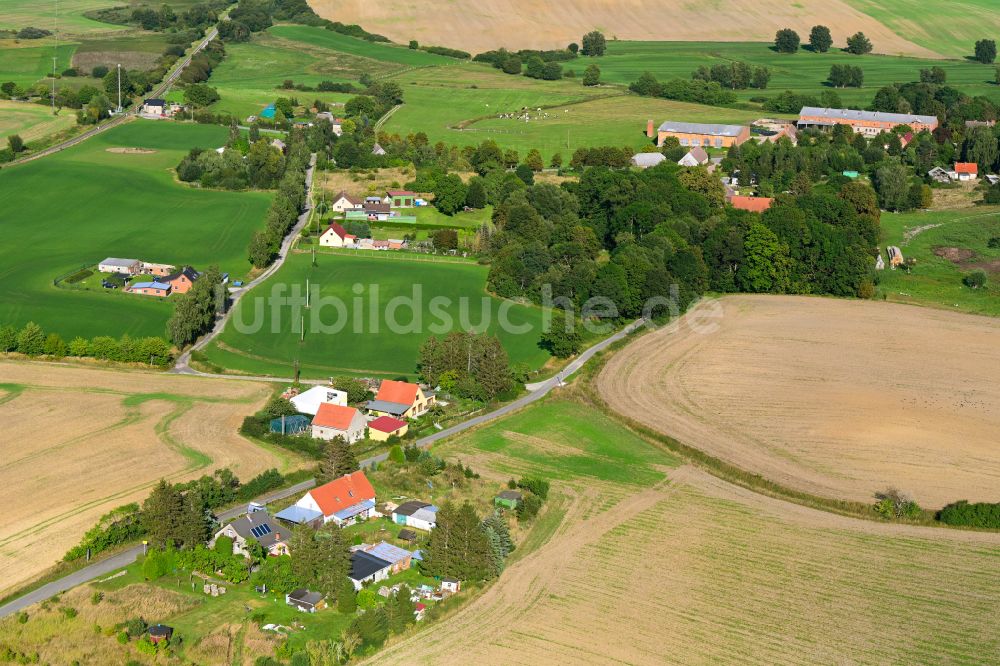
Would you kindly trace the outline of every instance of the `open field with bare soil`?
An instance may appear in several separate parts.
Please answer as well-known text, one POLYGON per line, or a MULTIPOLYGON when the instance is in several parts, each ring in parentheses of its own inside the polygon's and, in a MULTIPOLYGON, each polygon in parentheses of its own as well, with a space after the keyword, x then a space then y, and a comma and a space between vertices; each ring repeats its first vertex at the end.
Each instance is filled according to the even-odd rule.
POLYGON ((608 664, 779 663, 785 664, 928 663, 979 664, 1000 662, 1000 633, 990 618, 1000 599, 1000 580, 995 576, 1000 535, 873 522, 843 517, 773 499, 728 484, 690 466, 681 466, 588 406, 555 398, 443 446, 437 451, 458 456, 488 477, 537 472, 554 479, 547 507, 498 582, 451 617, 389 647, 368 662, 380 664, 556 663, 608 664))
POLYGON ((892 485, 912 495, 921 506, 935 509, 955 500, 996 501, 1000 480, 1000 387, 994 379, 1000 364, 1000 320, 893 304, 800 297, 728 296, 717 302, 721 315, 710 332, 696 333, 687 323, 710 309, 707 303, 685 317, 677 329, 668 328, 646 335, 612 358, 596 382, 602 397, 618 412, 714 456, 798 490, 839 499, 871 501, 873 493, 892 485))
POLYGON ((684 0, 630 0, 626 2, 615 0, 551 0, 547 2, 516 0, 458 0, 446 3, 425 0, 372 3, 361 0, 312 0, 308 2, 320 16, 345 23, 358 23, 371 32, 383 34, 404 45, 411 39, 479 52, 504 46, 511 48, 560 48, 571 42, 579 42, 584 33, 598 28, 611 39, 691 41, 771 41, 777 29, 790 26, 806 36, 812 25, 824 24, 830 27, 838 44, 859 30, 866 32, 881 53, 931 56, 931 50, 904 39, 883 24, 843 0, 801 0, 794 2, 735 0, 729 2, 695 3, 684 0))
POLYGON ((251 383, 10 361, 0 364, 0 500, 6 508, 5 522, 0 527, 0 595, 34 577, 55 563, 105 513, 116 506, 144 499, 149 488, 162 477, 179 482, 227 466, 244 481, 271 467, 286 468, 295 462, 262 449, 236 434, 242 418, 259 407, 270 393, 266 385, 251 383))

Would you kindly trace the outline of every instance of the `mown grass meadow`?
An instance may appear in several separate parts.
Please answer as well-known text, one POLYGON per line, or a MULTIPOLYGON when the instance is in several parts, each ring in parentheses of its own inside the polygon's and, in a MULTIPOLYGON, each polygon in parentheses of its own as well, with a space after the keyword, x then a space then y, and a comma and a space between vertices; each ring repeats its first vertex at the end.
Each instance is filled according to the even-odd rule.
POLYGON ((22 325, 32 320, 64 337, 106 335, 162 335, 172 308, 169 301, 114 292, 69 290, 53 286, 54 278, 111 255, 204 268, 214 263, 237 279, 251 269, 245 254, 253 231, 262 226, 270 196, 265 193, 201 191, 176 182, 172 170, 185 152, 194 146, 213 148, 226 142, 227 130, 222 127, 137 121, 112 130, 64 152, 0 172, 0 205, 6 212, 3 221, 5 241, 0 248, 0 322, 22 325), (117 147, 138 147, 155 151, 150 154, 126 154, 107 151, 117 147))
POLYGON ((384 258, 341 252, 334 254, 317 253, 315 268, 308 253, 294 253, 270 281, 242 298, 223 334, 205 350, 209 360, 217 365, 245 373, 290 376, 297 358, 303 377, 322 378, 341 373, 415 377, 420 346, 428 337, 464 328, 484 329, 499 336, 512 361, 540 367, 549 355, 537 346, 543 313, 538 308, 501 301, 485 292, 487 269, 474 263, 417 261, 398 254, 384 258), (299 295, 304 306, 307 279, 320 296, 312 296, 311 309, 283 306, 276 311, 269 297, 299 295), (503 331, 497 320, 504 309, 510 322, 528 329, 522 334, 503 331), (417 305, 412 309, 404 304, 391 313, 393 300, 412 298, 417 305), (468 302, 466 323, 461 321, 460 301, 468 302), (439 311, 451 317, 451 326, 440 325, 439 311), (399 333, 390 330, 391 317, 403 327, 399 333), (448 299, 440 308, 432 308, 431 299, 448 299), (343 303, 344 310, 323 302, 323 298, 343 303), (372 304, 376 304, 376 325, 372 325, 372 304), (300 334, 300 318, 304 318, 305 332, 300 334))

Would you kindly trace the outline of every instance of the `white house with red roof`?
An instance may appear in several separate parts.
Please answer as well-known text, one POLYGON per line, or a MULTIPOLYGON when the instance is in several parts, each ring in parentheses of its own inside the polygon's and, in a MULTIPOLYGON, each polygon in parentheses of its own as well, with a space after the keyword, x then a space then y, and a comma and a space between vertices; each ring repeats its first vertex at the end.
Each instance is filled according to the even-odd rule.
POLYGON ((375 511, 376 497, 374 489, 362 470, 334 480, 310 490, 294 505, 309 512, 317 511, 322 514, 324 523, 332 522, 342 527, 353 525, 358 521, 368 519, 375 511))
POLYGON ((354 245, 356 237, 347 233, 345 229, 339 223, 331 222, 329 226, 320 237, 320 245, 328 247, 344 247, 354 245))
POLYGON ((435 395, 426 392, 417 384, 392 380, 383 380, 373 401, 368 401, 367 408, 371 414, 378 416, 390 416, 397 419, 416 418, 424 414, 435 402, 435 395))
POLYGON ((348 444, 352 444, 364 438, 367 423, 360 411, 354 408, 330 403, 321 403, 311 423, 313 438, 329 441, 339 437, 344 439, 348 444))

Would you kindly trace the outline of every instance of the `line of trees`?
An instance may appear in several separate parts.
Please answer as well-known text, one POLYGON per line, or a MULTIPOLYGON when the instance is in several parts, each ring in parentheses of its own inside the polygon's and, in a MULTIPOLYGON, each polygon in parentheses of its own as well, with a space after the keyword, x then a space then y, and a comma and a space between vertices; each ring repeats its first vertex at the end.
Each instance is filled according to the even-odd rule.
POLYGON ((266 226, 264 231, 255 232, 249 247, 249 259, 256 268, 264 268, 272 263, 285 237, 294 226, 306 203, 305 176, 309 164, 310 154, 303 135, 298 132, 292 132, 289 136, 289 140, 285 171, 278 184, 277 192, 266 217, 266 226))
POLYGON ((108 336, 99 336, 89 339, 78 336, 67 342, 56 332, 46 333, 36 322, 29 322, 19 329, 12 325, 0 326, 0 352, 17 352, 31 357, 46 356, 57 359, 65 357, 92 358, 124 363, 140 363, 163 367, 172 363, 174 357, 170 346, 165 339, 158 337, 133 338, 125 334, 118 339, 108 336))
POLYGON ((644 72, 637 80, 628 86, 631 91, 641 96, 656 97, 716 106, 724 106, 736 102, 737 97, 732 91, 724 88, 719 82, 712 80, 707 81, 699 79, 687 80, 677 78, 661 83, 652 73, 644 72))
POLYGON ((211 330, 214 326, 217 314, 226 308, 226 296, 222 283, 222 275, 217 266, 213 265, 203 272, 188 292, 183 294, 175 294, 171 298, 174 304, 174 310, 167 323, 167 329, 170 339, 179 349, 194 342, 201 335, 211 330))
MULTIPOLYGON (((797 32, 789 27, 777 30, 774 41, 774 50, 781 53, 795 53, 800 49, 801 39, 797 32)), ((809 46, 812 51, 820 53, 827 53, 832 46, 833 40, 830 29, 823 25, 816 25, 810 30, 809 39, 809 46)), ((860 31, 847 38, 845 52, 858 55, 870 53, 873 48, 872 42, 860 31)))
POLYGON ((828 78, 830 85, 840 88, 849 87, 862 87, 864 80, 864 74, 862 69, 858 66, 836 64, 831 66, 828 78))
POLYGON ((770 69, 764 66, 754 66, 741 61, 733 61, 728 63, 717 64, 710 67, 703 65, 698 67, 692 75, 692 79, 717 82, 722 86, 733 90, 750 88, 766 89, 771 76, 770 69))
POLYGON ((145 535, 157 547, 193 547, 205 542, 210 535, 211 521, 210 511, 238 501, 248 501, 263 493, 281 486, 286 480, 276 469, 266 470, 243 485, 228 467, 186 483, 169 484, 161 480, 141 506, 137 502, 119 507, 102 516, 96 525, 85 534, 80 543, 69 550, 62 559, 68 562, 94 555, 137 540, 145 535))

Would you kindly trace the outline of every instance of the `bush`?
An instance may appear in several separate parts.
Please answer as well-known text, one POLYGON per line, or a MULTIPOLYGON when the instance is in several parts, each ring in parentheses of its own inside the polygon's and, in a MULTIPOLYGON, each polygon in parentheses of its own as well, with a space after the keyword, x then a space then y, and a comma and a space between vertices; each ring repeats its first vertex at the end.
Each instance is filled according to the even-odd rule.
POLYGON ((96 605, 100 604, 104 597, 104 593, 100 591, 95 591, 90 598, 92 605, 96 605))
POLYGON ((388 459, 393 462, 400 464, 406 463, 405 455, 401 446, 396 445, 391 448, 388 454, 388 459))
POLYGON ((888 519, 915 519, 920 517, 922 511, 918 505, 910 498, 897 489, 890 487, 884 491, 875 493, 876 502, 874 507, 877 513, 888 519))
POLYGON ((973 289, 977 289, 985 287, 988 281, 988 275, 983 269, 977 269, 967 274, 963 279, 963 283, 967 286, 973 289))
POLYGON ((1000 529, 1000 503, 987 503, 983 502, 970 504, 966 499, 945 506, 937 515, 937 519, 945 524, 957 526, 967 526, 992 529, 1000 529))
POLYGON ((27 612, 22 612, 17 615, 17 620, 19 624, 25 624, 28 622, 29 616, 27 612))

